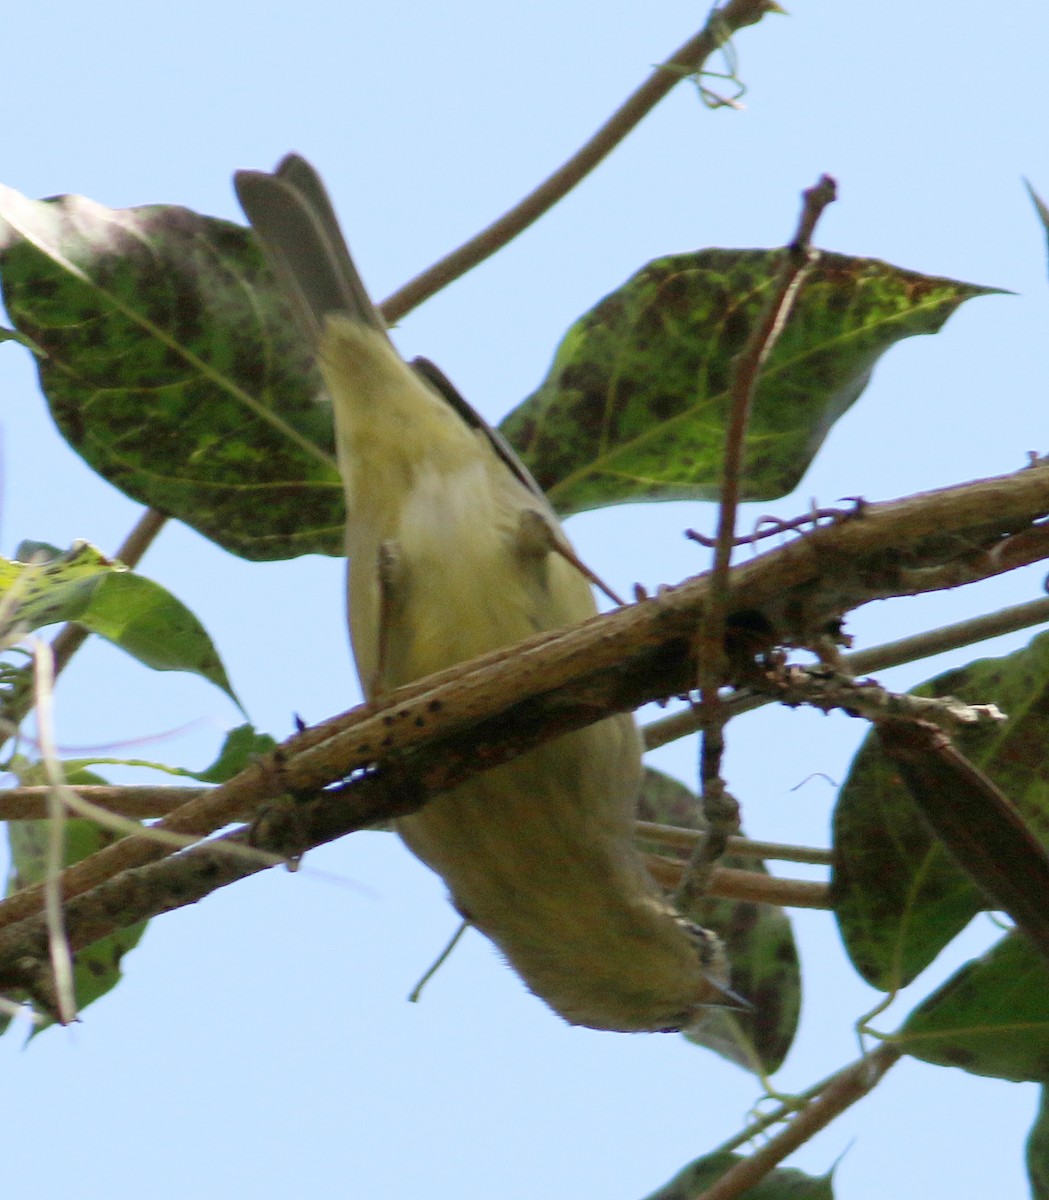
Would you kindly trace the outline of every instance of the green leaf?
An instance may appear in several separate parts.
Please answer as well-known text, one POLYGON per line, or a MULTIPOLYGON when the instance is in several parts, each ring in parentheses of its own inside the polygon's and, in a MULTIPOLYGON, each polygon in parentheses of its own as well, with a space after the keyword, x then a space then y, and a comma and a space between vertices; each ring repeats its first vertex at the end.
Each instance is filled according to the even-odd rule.
MULTIPOLYGON (((800 1009, 801 989, 800 967, 789 918, 783 908, 740 901, 706 899, 685 914, 696 923, 717 933, 725 943, 732 971, 730 987, 754 1006, 748 1013, 718 1008, 709 1008, 701 1024, 684 1035, 694 1043, 710 1049, 747 1070, 768 1077, 782 1064, 795 1036, 800 1009)), ((688 828, 702 828, 700 804, 694 793, 680 782, 649 767, 644 776, 638 811, 639 819, 688 828)), ((769 874, 763 861, 727 856, 721 860, 723 866, 769 874)), ((642 841, 642 848, 666 855, 666 847, 642 841)))
POLYGON ((256 759, 272 751, 279 743, 268 734, 259 733, 252 725, 246 724, 229 731, 216 761, 204 771, 196 773, 185 772, 194 778, 207 783, 222 784, 237 774, 256 759))
POLYGON ((110 641, 154 670, 180 670, 200 675, 225 691, 239 705, 213 644, 194 614, 159 584, 134 573, 85 542, 77 542, 64 554, 41 543, 24 543, 19 549, 31 562, 0 559, 0 599, 11 598, 7 625, 17 625, 29 630, 63 621, 73 621, 110 641))
MULTIPOLYGON (((573 325, 565 337, 543 385, 500 425, 561 514, 639 500, 717 499, 734 358, 743 347, 781 266, 784 251, 710 249, 655 259, 573 325)), ((860 396, 880 355, 893 343, 908 336, 936 332, 963 300, 997 290, 921 275, 875 261, 825 252, 805 285, 789 322, 760 374, 748 435, 743 497, 752 500, 777 498, 795 488, 832 425, 860 396)))
MULTIPOLYGON (((888 990, 908 984, 988 902, 933 834, 873 737, 868 737, 858 752, 839 796, 834 816, 834 868, 832 895, 843 940, 855 968, 873 986, 888 990)), ((952 695, 970 703, 996 703, 1009 720, 976 726, 955 736, 959 749, 994 781, 1017 806, 1042 844, 1049 845, 1049 762, 1044 751, 1049 742, 1049 634, 1041 634, 1019 651, 1004 657, 983 659, 939 676, 913 690, 926 697, 952 695)))
MULTIPOLYGON (((744 1160, 742 1155, 726 1152, 717 1152, 695 1160, 660 1188, 648 1196, 644 1200, 693 1200, 714 1183, 732 1166, 744 1160)), ((744 1194, 746 1200, 834 1200, 831 1175, 812 1177, 792 1168, 778 1168, 744 1194)))
POLYGON ((939 1065, 959 1067, 971 1073, 1017 1081, 1049 1081, 1049 968, 1023 936, 1009 933, 981 958, 970 961, 912 1012, 893 1041, 913 1057, 939 1065))
POLYGON ((37 364, 42 386, 61 433, 96 471, 134 499, 179 518, 232 552, 253 560, 281 559, 307 553, 342 554, 343 500, 334 457, 331 415, 279 291, 252 236, 245 228, 168 205, 114 211, 76 195, 36 202, 0 186, 0 275, 5 303, 13 324, 44 354, 37 364))
POLYGON ((1043 1087, 1040 1106, 1026 1144, 1026 1162, 1031 1185, 1032 1200, 1049 1200, 1049 1098, 1043 1087))
POLYGON ((1025 184, 1037 214, 1045 232, 1047 239, 1047 243, 1049 243, 1049 208, 1034 189, 1029 181, 1024 180, 1025 184))
MULTIPOLYGON (((146 927, 145 921, 107 936, 76 953, 74 963, 74 986, 78 1012, 115 987, 122 976, 121 964, 124 954, 138 943, 146 927)), ((45 873, 48 823, 42 819, 6 822, 11 861, 4 895, 41 882, 45 873)), ((81 818, 69 818, 64 823, 64 864, 68 866, 109 845, 120 835, 81 818)), ((21 784, 41 784, 47 781, 42 766, 35 765, 19 772, 21 784)), ((82 770, 67 773, 67 781, 72 784, 102 784, 106 781, 94 773, 82 770)), ((53 1022, 46 1020, 32 1029, 34 1036, 53 1022)), ((8 1018, 0 1018, 0 1032, 5 1032, 11 1022, 8 1018)))
POLYGON ((122 648, 155 671, 176 670, 197 673, 222 689, 239 705, 214 646, 200 623, 190 610, 158 584, 140 575, 124 572, 106 577, 95 590, 87 607, 76 621, 122 648))

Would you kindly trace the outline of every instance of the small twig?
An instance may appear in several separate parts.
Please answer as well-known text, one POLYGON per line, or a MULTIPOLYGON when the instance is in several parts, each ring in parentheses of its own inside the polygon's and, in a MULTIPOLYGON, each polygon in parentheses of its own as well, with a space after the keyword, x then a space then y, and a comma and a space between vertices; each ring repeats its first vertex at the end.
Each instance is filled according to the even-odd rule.
MULTIPOLYGON (((831 523, 852 517, 861 513, 865 502, 856 500, 851 510, 836 508, 814 508, 809 512, 793 518, 785 519, 767 515, 758 519, 751 534, 734 537, 732 545, 737 548, 746 545, 755 545, 761 541, 784 533, 819 527, 821 522, 831 523)), ((710 549, 717 548, 718 540, 692 528, 684 530, 686 538, 710 549)))
MULTIPOLYGON (((740 836, 729 837, 725 853, 737 857, 786 861, 816 865, 830 865, 832 861, 832 852, 826 849, 755 840, 740 836)), ((683 827, 663 825, 653 822, 637 820, 635 824, 635 830, 639 838, 649 842, 658 841, 668 848, 692 849, 702 835, 700 831, 683 827)))
POLYGON ((891 719, 920 720, 952 732, 976 724, 1001 722, 1007 718, 994 704, 968 704, 951 696, 927 697, 889 691, 871 680, 857 680, 850 675, 823 667, 789 667, 769 678, 768 695, 789 707, 807 705, 826 711, 839 709, 853 716, 876 722, 891 719))
POLYGON ((915 661, 970 645, 988 639, 1049 622, 1049 599, 1040 599, 1007 607, 993 613, 985 614, 843 656, 843 666, 853 674, 860 675, 915 661))
POLYGON ((704 28, 665 60, 584 145, 555 172, 496 221, 392 294, 381 306, 384 317, 392 324, 515 238, 567 194, 602 161, 681 80, 699 72, 707 58, 740 28, 758 23, 767 13, 783 10, 769 0, 729 0, 723 7, 712 11, 704 28))
POLYGON ((836 1074, 817 1096, 792 1117, 784 1129, 749 1157, 733 1166, 713 1185, 697 1195, 691 1200, 735 1200, 754 1187, 801 1145, 810 1139, 849 1107, 868 1094, 902 1055, 902 1050, 887 1043, 836 1074))
MULTIPOLYGON (((1007 607, 997 612, 983 615, 842 656, 840 669, 856 677, 884 670, 971 645, 987 639, 1022 630, 1049 621, 1049 599, 1041 599, 1007 607)), ((704 716, 697 706, 649 724, 643 730, 646 750, 655 749, 703 728, 704 716)), ((724 702, 728 717, 734 717, 774 702, 770 696, 742 691, 724 702)))
POLYGON ((739 828, 738 805, 725 789, 721 773, 724 726, 728 718, 718 688, 724 676, 724 639, 730 596, 730 570, 742 479, 747 427, 762 368, 784 328, 803 283, 819 257, 811 246, 812 233, 822 212, 836 197, 836 184, 824 174, 814 187, 804 191, 802 214, 772 292, 733 368, 730 391, 731 405, 722 471, 717 537, 711 579, 711 599, 697 638, 698 683, 704 722, 700 776, 706 831, 674 896, 674 903, 685 912, 703 895, 714 865, 723 853, 728 837, 739 828))
MULTIPOLYGON (((726 867, 715 864, 711 869, 704 896, 777 906, 827 910, 833 908, 827 884, 808 880, 786 879, 758 872, 726 867)), ((680 860, 651 854, 646 856, 647 869, 660 885, 669 890, 679 888, 686 873, 686 865, 680 860)))
MULTIPOLYGON (((133 819, 145 819, 162 817, 173 811, 179 806, 211 789, 198 787, 155 786, 71 785, 71 789, 77 796, 98 808, 113 814, 133 819)), ((41 819, 47 816, 47 796, 49 788, 40 786, 23 786, 0 791, 0 821, 41 819)))
POLYGON ((734 366, 731 384, 731 406, 722 476, 714 565, 713 606, 723 614, 728 595, 728 572, 730 567, 742 478, 746 436, 753 400, 764 364, 780 336, 806 277, 817 262, 818 254, 811 246, 812 234, 823 211, 836 198, 836 184, 830 176, 823 175, 815 186, 803 192, 803 209, 795 234, 787 248, 786 257, 768 301, 734 366))

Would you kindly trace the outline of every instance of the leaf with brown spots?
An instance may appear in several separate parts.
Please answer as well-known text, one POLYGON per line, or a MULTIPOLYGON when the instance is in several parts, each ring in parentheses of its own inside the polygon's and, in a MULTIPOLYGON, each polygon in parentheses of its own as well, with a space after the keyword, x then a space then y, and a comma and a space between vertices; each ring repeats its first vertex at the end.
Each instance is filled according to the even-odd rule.
MULTIPOLYGON (((872 985, 887 991, 908 984, 988 902, 932 832, 898 774, 874 738, 868 737, 858 752, 839 796, 834 816, 834 873, 831 891, 844 944, 856 969, 872 985)), ((1049 634, 1043 634, 1009 656, 979 660, 939 676, 913 690, 917 695, 955 696, 969 703, 994 703, 1008 716, 1005 722, 977 725, 954 736, 959 749, 1011 799, 1043 846, 1049 844, 1049 768, 1044 751, 1049 741, 1049 634)))
MULTIPOLYGON (((780 270, 784 251, 709 249, 655 259, 573 325, 562 341, 544 384, 506 418, 500 426, 561 514, 631 501, 718 498, 733 360, 741 350, 780 270)), ((788 324, 761 371, 748 434, 743 499, 771 499, 790 492, 800 480, 833 424, 863 392, 877 359, 894 343, 905 337, 936 332, 964 300, 998 290, 912 273, 875 260, 824 252, 804 287, 788 324)))
POLYGON ((182 520, 233 553, 255 560, 281 559, 308 553, 342 554, 343 494, 334 459, 331 414, 278 289, 249 230, 172 205, 113 210, 76 195, 36 202, 0 186, 0 275, 5 305, 20 334, 35 346, 41 384, 60 432, 92 468, 132 498, 182 520))

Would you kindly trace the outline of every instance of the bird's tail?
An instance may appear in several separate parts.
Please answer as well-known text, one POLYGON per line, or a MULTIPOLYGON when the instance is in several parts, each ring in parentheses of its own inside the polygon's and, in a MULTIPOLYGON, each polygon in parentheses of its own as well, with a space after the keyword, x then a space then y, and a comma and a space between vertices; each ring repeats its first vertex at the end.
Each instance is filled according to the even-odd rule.
POLYGON ((350 254, 325 187, 313 167, 298 154, 284 156, 273 173, 244 170, 234 173, 234 185, 239 201, 260 240, 311 345, 316 346, 329 314, 343 314, 386 333, 386 324, 370 298, 350 254))

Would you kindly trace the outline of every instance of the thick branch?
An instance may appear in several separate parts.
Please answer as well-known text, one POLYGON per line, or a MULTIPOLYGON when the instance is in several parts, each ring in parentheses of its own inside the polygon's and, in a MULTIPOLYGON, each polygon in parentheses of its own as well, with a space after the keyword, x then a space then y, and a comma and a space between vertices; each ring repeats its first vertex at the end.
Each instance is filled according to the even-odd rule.
MULTIPOLYGON (((386 796, 387 808, 371 812, 365 824, 393 815, 408 797, 413 805, 541 742, 616 712, 688 692, 697 669, 690 653, 709 598, 709 577, 698 576, 649 600, 555 633, 545 634, 397 690, 382 703, 361 707, 289 739, 280 749, 220 787, 189 801, 160 824, 172 832, 202 836, 249 815, 260 805, 285 793, 310 795, 338 780, 384 763, 383 775, 404 782, 386 796)), ((804 644, 818 623, 869 600, 924 591, 932 571, 941 587, 980 579, 1049 555, 1049 538, 1035 521, 1049 512, 1049 468, 1039 467, 862 509, 861 514, 774 549, 733 569, 731 610, 766 621, 770 643, 804 644)), ((169 849, 143 836, 124 839, 65 871, 62 882, 64 896, 73 898, 124 870, 165 857, 169 849)), ((29 888, 0 903, 0 926, 40 912, 40 893, 29 888)))

